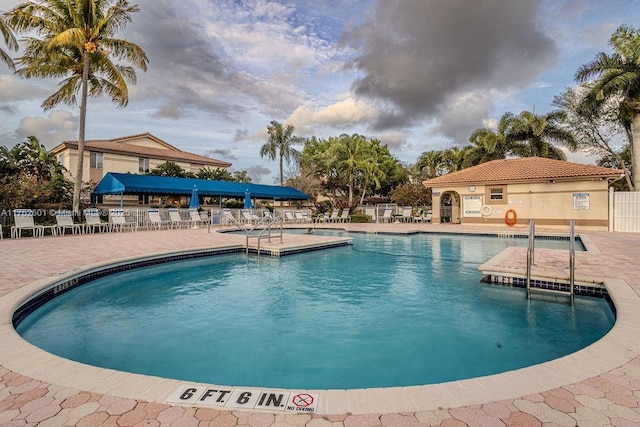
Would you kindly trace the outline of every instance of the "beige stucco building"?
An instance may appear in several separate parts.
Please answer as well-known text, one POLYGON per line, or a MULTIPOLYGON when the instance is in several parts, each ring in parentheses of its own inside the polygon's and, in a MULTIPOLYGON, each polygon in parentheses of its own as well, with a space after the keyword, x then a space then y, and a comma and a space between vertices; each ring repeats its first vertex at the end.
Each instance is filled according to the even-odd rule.
POLYGON ((530 219, 535 219, 537 225, 566 227, 571 219, 576 220, 576 226, 606 230, 609 222, 608 189, 610 182, 621 177, 622 171, 607 168, 536 157, 490 161, 476 166, 424 181, 425 186, 433 189, 433 221, 467 224, 505 224, 506 220, 521 225, 527 224, 530 219))
MULTIPOLYGON (((231 163, 200 155, 183 151, 153 135, 147 132, 139 134, 104 140, 91 140, 85 141, 83 168, 83 182, 95 185, 100 181, 107 172, 114 172, 140 174, 148 173, 152 169, 167 161, 171 161, 177 164, 187 172, 195 173, 205 166, 213 169, 230 167, 231 163)), ((57 157, 58 161, 66 168, 69 177, 75 176, 77 170, 78 150, 78 141, 65 141, 51 150, 57 157)), ((128 196, 126 202, 148 204, 148 197, 136 197, 128 196)))

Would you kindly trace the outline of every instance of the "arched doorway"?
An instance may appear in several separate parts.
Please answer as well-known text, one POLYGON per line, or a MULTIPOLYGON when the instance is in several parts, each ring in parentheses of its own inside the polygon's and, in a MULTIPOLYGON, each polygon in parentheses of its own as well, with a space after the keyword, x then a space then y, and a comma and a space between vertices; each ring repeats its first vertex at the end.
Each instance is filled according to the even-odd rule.
POLYGON ((440 195, 440 214, 441 222, 446 222, 456 224, 460 224, 461 221, 460 216, 461 209, 460 208, 461 199, 459 194, 454 191, 446 191, 440 195))

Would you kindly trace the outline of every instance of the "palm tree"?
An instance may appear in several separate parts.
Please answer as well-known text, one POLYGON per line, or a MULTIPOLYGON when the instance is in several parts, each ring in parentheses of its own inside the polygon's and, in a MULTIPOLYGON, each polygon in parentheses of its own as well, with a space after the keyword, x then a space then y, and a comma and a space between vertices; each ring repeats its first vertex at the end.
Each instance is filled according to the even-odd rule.
POLYGON ((283 165, 285 159, 288 165, 292 161, 298 162, 300 158, 300 152, 293 148, 293 145, 299 143, 300 139, 293 135, 295 130, 294 126, 289 124, 284 126, 276 121, 271 121, 270 126, 267 128, 269 136, 268 142, 263 145, 260 150, 260 157, 267 157, 273 161, 279 156, 280 186, 284 185, 283 165))
MULTIPOLYGON (((4 20, 2 16, 0 16, 0 33, 3 39, 6 46, 9 50, 17 50, 18 46, 16 38, 11 29, 4 20)), ((11 70, 15 70, 15 66, 13 60, 5 50, 0 49, 0 60, 6 64, 11 70)))
POLYGON ((627 26, 620 26, 614 33, 609 41, 615 51, 610 56, 602 52, 596 55, 595 59, 578 70, 575 76, 576 81, 589 84, 589 91, 584 99, 586 103, 598 106, 604 106, 608 101, 617 103, 623 120, 633 135, 632 151, 633 186, 635 190, 640 189, 640 138, 640 30, 627 26))
POLYGON ((573 134, 561 125, 566 117, 566 113, 562 111, 553 111, 543 115, 537 115, 531 112, 524 111, 513 120, 509 138, 514 141, 513 153, 522 157, 542 157, 560 160, 566 160, 566 156, 562 150, 552 144, 552 141, 565 145, 573 152, 577 149, 578 143, 573 134))
POLYGON ((74 188, 73 209, 78 212, 82 185, 87 103, 88 96, 107 95, 120 106, 126 106, 128 102, 127 82, 136 83, 135 67, 146 71, 148 60, 144 51, 135 44, 123 39, 114 38, 115 34, 132 21, 131 14, 140 10, 138 6, 129 4, 128 0, 44 0, 23 2, 7 13, 9 23, 15 31, 37 35, 27 38, 24 55, 16 61, 21 68, 16 71, 21 76, 29 78, 63 78, 59 90, 47 98, 41 106, 47 111, 60 103, 76 106, 76 96, 80 91, 80 107, 78 149, 78 162, 74 188), (129 63, 134 66, 115 64, 113 59, 129 63))
POLYGON ((446 167, 448 173, 457 171, 463 168, 465 157, 470 148, 469 146, 461 148, 454 146, 444 151, 443 156, 443 160, 446 167))
POLYGON ((443 151, 432 150, 423 153, 418 159, 413 168, 414 170, 414 174, 421 180, 434 178, 443 174, 445 170, 444 164, 443 151))
POLYGON ((350 135, 346 134, 342 134, 331 147, 329 155, 330 163, 334 169, 340 171, 346 175, 346 181, 348 189, 348 206, 352 208, 355 184, 355 180, 358 170, 359 165, 366 159, 372 156, 371 144, 369 144, 364 136, 357 134, 350 135))
POLYGON ((472 134, 469 139, 472 144, 468 149, 463 162, 463 167, 469 167, 493 160, 504 159, 513 150, 513 143, 510 135, 514 117, 512 113, 506 113, 500 118, 497 129, 484 128, 476 129, 472 134))

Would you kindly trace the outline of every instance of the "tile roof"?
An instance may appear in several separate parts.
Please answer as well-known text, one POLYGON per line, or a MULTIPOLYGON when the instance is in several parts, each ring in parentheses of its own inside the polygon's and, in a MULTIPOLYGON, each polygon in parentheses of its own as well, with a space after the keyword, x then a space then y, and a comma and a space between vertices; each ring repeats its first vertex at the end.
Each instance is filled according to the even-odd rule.
MULTIPOLYGON (((106 152, 147 157, 156 159, 187 162, 205 165, 205 166, 230 167, 231 163, 212 158, 205 156, 183 151, 148 133, 139 134, 105 140, 89 140, 85 141, 85 150, 98 150, 102 152, 106 152), (166 149, 147 147, 133 144, 129 144, 123 141, 140 138, 141 137, 147 137, 167 147, 166 149)), ((79 141, 65 141, 51 150, 54 153, 60 151, 64 148, 71 147, 77 148, 79 141)))
POLYGON ((490 161, 482 164, 424 181, 423 184, 430 187, 446 184, 496 182, 505 182, 531 180, 538 180, 584 178, 614 178, 622 175, 623 171, 614 169, 537 157, 529 157, 525 158, 505 159, 490 161))

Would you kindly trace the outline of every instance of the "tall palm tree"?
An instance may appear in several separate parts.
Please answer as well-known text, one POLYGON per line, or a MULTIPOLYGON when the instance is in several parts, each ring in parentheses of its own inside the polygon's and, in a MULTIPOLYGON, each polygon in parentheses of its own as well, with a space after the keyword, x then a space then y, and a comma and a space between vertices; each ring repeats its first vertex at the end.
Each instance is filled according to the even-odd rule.
POLYGON ((434 178, 443 174, 445 170, 444 156, 442 151, 432 150, 423 153, 418 159, 416 163, 413 167, 415 176, 422 180, 434 178))
POLYGON ((513 114, 508 112, 501 117, 496 130, 485 128, 476 129, 472 134, 469 139, 472 144, 465 155, 463 163, 463 167, 469 167, 493 160, 504 159, 513 149, 513 143, 510 136, 514 118, 513 114))
POLYGON ((27 38, 24 55, 16 61, 20 67, 16 73, 28 78, 63 78, 58 91, 47 98, 41 106, 47 111, 60 103, 76 105, 76 95, 80 92, 80 107, 77 169, 74 188, 73 209, 79 211, 82 182, 87 105, 88 96, 107 95, 120 106, 126 106, 129 100, 127 82, 136 83, 135 67, 146 71, 148 60, 145 53, 139 46, 126 40, 115 38, 116 33, 132 21, 131 14, 139 11, 139 6, 129 4, 128 0, 48 0, 36 1, 32 0, 20 4, 7 13, 9 25, 17 31, 36 35, 27 38), (113 60, 121 60, 132 65, 117 64, 113 60))
POLYGON ((292 124, 283 125, 276 121, 271 121, 270 126, 267 128, 269 136, 268 142, 263 145, 260 150, 260 156, 263 157, 267 156, 270 160, 274 161, 278 156, 279 160, 280 186, 284 185, 284 178, 283 171, 284 161, 286 160, 288 164, 293 161, 298 162, 300 158, 300 152, 292 146, 300 142, 299 138, 294 135, 295 128, 292 124))
POLYGON ((358 166, 366 159, 372 156, 373 152, 371 149, 371 145, 364 136, 357 134, 350 135, 346 134, 342 134, 331 147, 329 155, 331 163, 335 169, 342 172, 346 175, 346 179, 348 190, 348 206, 352 208, 354 196, 355 180, 358 170, 358 166))
POLYGON ((454 146, 444 151, 443 156, 443 160, 446 167, 448 173, 458 171, 464 167, 464 163, 465 157, 470 148, 469 146, 461 148, 454 146))
POLYGON ((584 99, 586 103, 598 106, 603 106, 608 102, 616 102, 621 113, 620 115, 627 127, 631 128, 633 140, 632 145, 632 154, 633 186, 636 191, 640 189, 640 33, 640 29, 627 26, 620 26, 611 37, 610 43, 614 50, 612 55, 601 52, 589 63, 582 66, 575 75, 576 82, 589 83, 589 91, 584 99))
MULTIPOLYGON (((10 27, 6 23, 3 16, 0 16, 0 33, 8 50, 18 50, 18 44, 14 34, 10 27)), ((15 66, 13 60, 6 51, 0 48, 0 60, 6 64, 11 70, 15 70, 15 66)))
POLYGON ((577 149, 578 143, 573 134, 561 124, 566 117, 566 113, 562 111, 553 111, 543 115, 537 115, 531 112, 524 111, 513 120, 510 137, 516 144, 513 149, 513 153, 522 157, 542 157, 560 160, 566 160, 566 156, 562 150, 551 143, 554 142, 559 143, 568 147, 571 152, 577 149))

